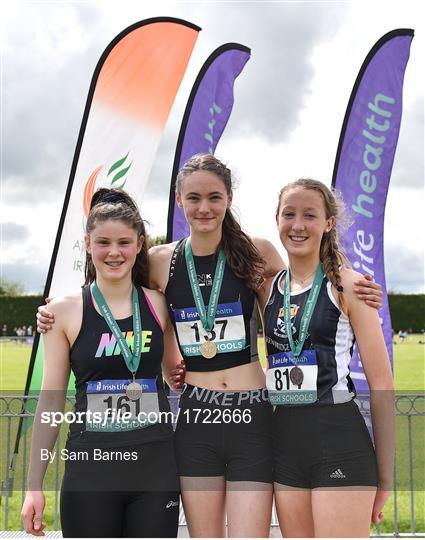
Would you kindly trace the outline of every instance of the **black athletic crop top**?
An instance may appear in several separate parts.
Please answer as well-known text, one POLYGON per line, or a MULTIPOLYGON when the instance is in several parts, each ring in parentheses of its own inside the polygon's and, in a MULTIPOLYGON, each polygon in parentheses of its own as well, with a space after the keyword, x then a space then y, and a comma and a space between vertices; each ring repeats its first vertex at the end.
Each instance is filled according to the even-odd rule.
MULTIPOLYGON (((165 293, 171 320, 174 326, 180 349, 185 361, 187 370, 203 372, 221 370, 253 362, 258 360, 257 345, 257 314, 255 294, 241 279, 236 277, 226 263, 221 290, 219 296, 215 321, 211 336, 219 351, 213 359, 206 359, 199 352, 199 345, 205 341, 204 332, 197 313, 188 275, 184 251, 186 239, 182 239, 176 246, 171 260, 169 278, 165 293)), ((206 307, 209 302, 216 264, 215 255, 201 256, 193 256, 200 288, 206 307)))
MULTIPOLYGON (((317 301, 310 322, 303 350, 313 349, 317 356, 317 401, 314 405, 323 405, 346 402, 352 400, 355 396, 355 388, 350 376, 350 364, 355 338, 348 318, 339 308, 333 295, 330 281, 324 277, 317 301)), ((286 269, 276 274, 264 312, 266 349, 268 356, 291 351, 284 322, 284 299, 283 282, 286 269)), ((311 285, 297 292, 291 292, 291 326, 294 341, 297 341, 301 318, 311 289, 311 285)))
MULTIPOLYGON (((71 369, 75 376, 76 399, 75 406, 75 413, 81 413, 82 422, 77 422, 70 424, 69 440, 76 443, 99 447, 124 446, 161 440, 172 436, 172 427, 170 415, 159 422, 154 422, 158 411, 170 411, 168 400, 163 387, 161 364, 163 353, 163 332, 153 308, 144 293, 142 288, 138 286, 138 291, 142 328, 142 352, 141 359, 136 375, 136 380, 142 381, 143 392, 140 402, 132 402, 125 394, 125 385, 129 383, 132 377, 114 337, 105 320, 94 308, 90 287, 84 287, 82 291, 83 299, 83 317, 80 331, 70 351, 71 369), (120 422, 118 411, 131 413, 133 422, 120 422), (145 420, 149 412, 153 412, 148 423, 140 424, 134 420, 142 413, 141 419, 145 420), (116 416, 110 415, 106 421, 105 409, 116 410, 116 416), (95 412, 99 413, 103 422, 92 421, 95 412), (88 417, 89 410, 92 418, 88 417)), ((124 334, 131 350, 133 343, 133 322, 131 316, 116 321, 124 334)))

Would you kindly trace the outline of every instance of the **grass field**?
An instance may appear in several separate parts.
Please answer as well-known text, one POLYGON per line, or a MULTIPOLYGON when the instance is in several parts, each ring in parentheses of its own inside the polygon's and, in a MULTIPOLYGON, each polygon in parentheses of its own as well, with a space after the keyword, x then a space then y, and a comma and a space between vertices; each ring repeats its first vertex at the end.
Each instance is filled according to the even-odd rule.
MULTIPOLYGON (((425 346, 418 343, 419 336, 412 335, 404 342, 394 346, 394 369, 396 389, 398 393, 424 394, 425 383, 424 362, 425 346)), ((397 442, 396 467, 398 491, 397 498, 398 528, 401 533, 411 532, 411 503, 408 443, 408 417, 402 416, 397 418, 397 442)), ((31 347, 27 345, 0 343, 0 388, 3 395, 14 394, 21 394, 24 389, 31 347)), ((414 520, 416 531, 425 532, 424 504, 425 472, 424 446, 425 434, 425 416, 415 416, 410 419, 413 445, 414 520)), ((21 491, 24 481, 23 474, 22 449, 24 443, 21 443, 20 453, 15 471, 14 494, 8 499, 9 513, 8 530, 20 530, 21 491)), ((18 423, 13 418, 8 426, 7 418, 1 418, 0 423, 1 436, 0 467, 0 479, 5 481, 8 466, 6 440, 8 428, 11 432, 10 439, 13 447, 18 423)), ((45 515, 48 530, 53 530, 55 491, 54 481, 55 469, 52 465, 48 470, 45 481, 47 501, 45 515)), ((392 532, 394 525, 394 500, 392 496, 384 510, 386 518, 380 532, 392 532)), ((3 494, 0 511, 0 529, 4 530, 4 511, 6 499, 3 494)), ((262 364, 265 365, 265 358, 263 352, 263 340, 259 338, 259 348, 262 364)), ((61 441, 65 440, 67 425, 61 428, 61 441)), ((30 429, 26 438, 26 445, 30 444, 30 429)))

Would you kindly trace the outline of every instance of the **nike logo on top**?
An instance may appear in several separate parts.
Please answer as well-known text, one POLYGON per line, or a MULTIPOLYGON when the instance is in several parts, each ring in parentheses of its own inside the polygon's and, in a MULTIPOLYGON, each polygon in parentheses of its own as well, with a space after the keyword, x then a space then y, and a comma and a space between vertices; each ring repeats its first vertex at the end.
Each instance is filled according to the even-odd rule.
POLYGON ((341 479, 347 478, 346 477, 342 471, 341 469, 336 469, 330 476, 330 478, 341 479))
MULTIPOLYGON (((107 357, 121 354, 120 348, 113 334, 107 333, 103 333, 100 339, 97 351, 94 357, 98 358, 104 355, 107 357)), ((152 330, 142 330, 142 353, 146 353, 150 351, 152 338, 152 330)), ((134 336, 132 331, 122 332, 131 351, 133 350, 134 340, 134 336)))
POLYGON ((197 274, 198 282, 200 287, 203 286, 212 286, 213 281, 212 278, 212 274, 208 273, 206 274, 197 274))

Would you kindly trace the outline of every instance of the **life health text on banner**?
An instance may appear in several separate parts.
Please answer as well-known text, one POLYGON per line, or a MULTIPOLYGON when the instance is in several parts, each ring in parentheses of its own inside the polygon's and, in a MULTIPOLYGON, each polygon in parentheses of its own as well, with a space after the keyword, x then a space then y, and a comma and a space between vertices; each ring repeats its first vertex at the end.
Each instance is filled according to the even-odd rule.
MULTIPOLYGON (((342 240, 343 247, 355 270, 369 274, 383 287, 383 305, 380 311, 381 322, 388 351, 392 362, 392 331, 385 280, 383 240, 385 205, 399 133, 402 111, 402 96, 404 75, 409 56, 413 32, 409 29, 398 29, 386 34, 374 45, 362 66, 354 86, 348 105, 339 142, 333 176, 332 185, 342 196, 353 222, 342 240)), ((356 347, 351 364, 351 377, 355 379, 357 391, 366 391, 368 388, 358 352, 356 347)))

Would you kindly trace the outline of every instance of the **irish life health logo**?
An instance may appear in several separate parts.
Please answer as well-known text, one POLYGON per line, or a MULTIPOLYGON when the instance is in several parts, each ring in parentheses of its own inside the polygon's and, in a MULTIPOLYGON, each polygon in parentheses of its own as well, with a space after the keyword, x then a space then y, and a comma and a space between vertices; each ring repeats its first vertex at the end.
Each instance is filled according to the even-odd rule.
MULTIPOLYGON (((106 175, 102 178, 102 172, 105 168, 104 165, 97 166, 89 175, 84 187, 82 199, 83 219, 83 230, 85 230, 86 223, 90 207, 91 200, 96 188, 100 183, 109 187, 114 188, 124 189, 128 178, 128 173, 132 165, 132 161, 128 162, 129 151, 125 156, 116 161, 110 166, 106 175)), ((84 240, 80 238, 75 240, 72 246, 73 254, 72 271, 84 272, 85 250, 84 240)))

